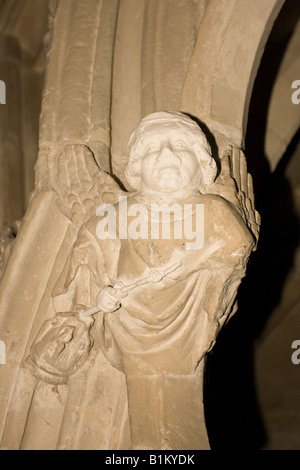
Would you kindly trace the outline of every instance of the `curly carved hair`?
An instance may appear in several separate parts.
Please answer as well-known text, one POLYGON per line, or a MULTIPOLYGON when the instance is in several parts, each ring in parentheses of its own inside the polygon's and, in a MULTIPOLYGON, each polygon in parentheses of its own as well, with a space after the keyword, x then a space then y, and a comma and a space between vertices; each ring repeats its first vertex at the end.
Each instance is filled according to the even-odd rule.
POLYGON ((161 111, 150 114, 143 118, 137 127, 130 136, 128 146, 128 153, 129 157, 127 163, 125 174, 127 180, 131 187, 138 190, 140 186, 140 168, 142 160, 145 154, 145 146, 143 142, 143 138, 148 130, 151 132, 151 126, 153 123, 162 125, 167 124, 173 124, 178 126, 178 130, 195 151, 199 164, 199 171, 197 177, 195 177, 195 184, 200 185, 209 185, 214 182, 217 172, 217 168, 216 163, 211 154, 211 148, 204 133, 196 122, 186 115, 180 112, 170 111, 161 111))

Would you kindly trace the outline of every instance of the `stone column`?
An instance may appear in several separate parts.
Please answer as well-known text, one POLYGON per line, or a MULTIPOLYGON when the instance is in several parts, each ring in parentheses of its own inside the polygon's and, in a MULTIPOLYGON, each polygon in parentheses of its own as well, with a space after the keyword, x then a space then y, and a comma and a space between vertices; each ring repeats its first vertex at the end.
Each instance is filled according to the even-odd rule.
POLYGON ((25 209, 23 185, 23 159, 21 134, 22 114, 21 103, 22 99, 21 92, 21 80, 22 66, 20 50, 17 41, 13 38, 7 38, 0 34, 0 79, 3 80, 6 86, 6 104, 0 104, 0 213, 0 227, 22 217, 25 209))

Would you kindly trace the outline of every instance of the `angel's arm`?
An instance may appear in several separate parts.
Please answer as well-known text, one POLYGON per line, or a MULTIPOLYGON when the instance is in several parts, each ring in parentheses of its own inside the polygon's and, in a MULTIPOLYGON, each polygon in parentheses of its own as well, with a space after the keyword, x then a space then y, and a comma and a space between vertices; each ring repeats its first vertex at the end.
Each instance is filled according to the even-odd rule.
POLYGON ((211 258, 207 261, 206 268, 212 273, 206 286, 205 309, 216 334, 223 325, 237 310, 236 295, 240 284, 245 275, 249 257, 255 246, 256 241, 252 233, 249 229, 238 211, 233 204, 218 196, 211 196, 213 200, 212 221, 214 228, 212 239, 216 239, 219 247, 211 258))
POLYGON ((255 208, 255 204, 253 188, 253 183, 251 175, 247 172, 247 165, 245 156, 239 148, 232 146, 224 154, 221 160, 221 170, 215 182, 206 188, 206 192, 210 194, 215 194, 220 196, 229 202, 238 212, 246 225, 252 233, 255 239, 256 243, 253 249, 255 249, 258 241, 260 228, 260 218, 259 214, 255 208))
POLYGON ((228 319, 234 314, 237 309, 236 294, 241 281, 245 274, 250 253, 255 250, 258 242, 260 225, 260 217, 255 208, 252 179, 247 170, 246 160, 243 151, 232 146, 224 155, 221 161, 221 171, 215 182, 207 188, 207 193, 215 195, 218 200, 219 210, 212 211, 215 217, 221 214, 215 224, 220 230, 219 236, 224 240, 224 247, 219 252, 214 261, 214 274, 207 286, 206 309, 214 327, 217 332, 228 319))

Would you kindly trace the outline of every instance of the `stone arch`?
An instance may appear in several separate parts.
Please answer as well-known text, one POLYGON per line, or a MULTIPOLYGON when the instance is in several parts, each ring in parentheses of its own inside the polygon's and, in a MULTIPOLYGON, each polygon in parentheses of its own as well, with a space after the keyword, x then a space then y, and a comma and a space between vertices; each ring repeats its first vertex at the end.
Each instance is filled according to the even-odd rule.
POLYGON ((275 0, 264 2, 257 0, 250 2, 244 1, 222 2, 211 0, 208 5, 190 63, 182 95, 182 109, 196 116, 206 123, 212 132, 216 134, 221 153, 227 144, 229 136, 232 142, 239 146, 243 147, 247 123, 248 111, 253 85, 263 51, 273 24, 285 0, 275 0))

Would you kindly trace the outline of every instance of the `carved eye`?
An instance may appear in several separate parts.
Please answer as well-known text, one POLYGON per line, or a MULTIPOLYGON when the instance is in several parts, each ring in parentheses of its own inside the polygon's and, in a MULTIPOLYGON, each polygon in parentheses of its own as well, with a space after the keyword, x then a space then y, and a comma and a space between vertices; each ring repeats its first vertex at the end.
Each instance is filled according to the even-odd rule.
POLYGON ((154 142, 151 142, 147 145, 146 150, 147 151, 154 151, 158 149, 158 144, 154 142))
POLYGON ((186 143, 184 141, 178 140, 180 141, 176 141, 175 146, 178 149, 185 149, 186 147, 186 143))

